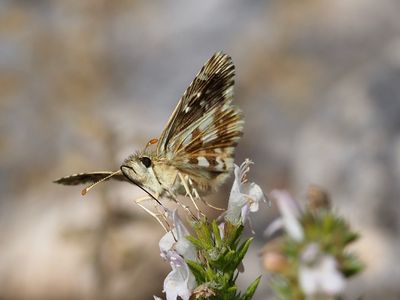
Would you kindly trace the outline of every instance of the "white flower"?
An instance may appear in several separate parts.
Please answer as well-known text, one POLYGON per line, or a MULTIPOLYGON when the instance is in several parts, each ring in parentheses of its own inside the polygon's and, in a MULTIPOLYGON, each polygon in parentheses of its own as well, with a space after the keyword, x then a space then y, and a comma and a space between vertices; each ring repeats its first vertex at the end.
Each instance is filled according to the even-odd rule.
POLYGON ((253 183, 248 183, 247 176, 250 169, 250 164, 252 164, 251 160, 246 159, 239 168, 236 164, 234 171, 235 179, 231 189, 226 217, 230 222, 236 224, 240 222, 243 224, 247 221, 250 212, 254 212, 258 211, 259 207, 259 202, 264 201, 265 203, 266 199, 262 190, 257 184, 253 183))
POLYGON ((311 296, 319 294, 334 296, 335 295, 339 295, 344 291, 345 285, 345 279, 342 273, 338 270, 335 258, 329 255, 322 253, 321 252, 317 244, 312 243, 308 245, 302 254, 302 260, 299 269, 299 279, 300 285, 303 291, 307 296, 311 296))
POLYGON ((223 222, 219 224, 218 227, 221 239, 224 239, 225 231, 225 223, 223 222))
POLYGON ((267 229, 265 234, 270 235, 282 227, 284 227, 288 235, 293 239, 299 242, 304 239, 304 232, 302 226, 298 220, 298 216, 300 213, 300 209, 296 201, 292 198, 288 192, 281 190, 275 190, 271 192, 271 197, 276 200, 277 205, 279 210, 281 214, 281 218, 275 220, 267 229))
POLYGON ((184 259, 197 260, 195 247, 185 238, 189 235, 189 231, 186 228, 175 210, 171 215, 173 221, 174 227, 171 231, 167 232, 160 240, 159 244, 161 256, 170 263, 172 270, 167 276, 164 281, 164 291, 166 294, 168 300, 176 300, 178 296, 184 300, 188 300, 192 294, 192 290, 196 287, 196 281, 184 259))
POLYGON ((172 270, 167 276, 164 281, 164 290, 163 290, 166 294, 167 300, 176 300, 178 296, 184 300, 188 300, 192 294, 192 290, 196 287, 196 281, 194 276, 191 272, 188 266, 182 256, 177 253, 173 251, 169 251, 166 256, 166 258, 169 262, 171 266, 172 270))
POLYGON ((182 221, 179 217, 176 209, 170 215, 174 225, 173 229, 165 234, 161 239, 159 243, 160 250, 162 258, 165 258, 165 254, 169 251, 175 251, 186 259, 196 261, 197 259, 196 250, 192 243, 189 242, 186 238, 189 234, 189 232, 182 221))

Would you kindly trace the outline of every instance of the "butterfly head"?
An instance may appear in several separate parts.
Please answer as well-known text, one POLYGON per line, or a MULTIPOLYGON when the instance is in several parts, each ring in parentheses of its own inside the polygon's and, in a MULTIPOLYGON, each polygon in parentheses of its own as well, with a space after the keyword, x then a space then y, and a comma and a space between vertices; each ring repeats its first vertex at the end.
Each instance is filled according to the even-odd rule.
POLYGON ((124 161, 120 168, 121 171, 126 178, 133 183, 141 187, 148 188, 156 192, 158 191, 159 187, 159 183, 153 169, 154 164, 153 162, 153 158, 151 155, 141 154, 137 154, 131 156, 124 161))

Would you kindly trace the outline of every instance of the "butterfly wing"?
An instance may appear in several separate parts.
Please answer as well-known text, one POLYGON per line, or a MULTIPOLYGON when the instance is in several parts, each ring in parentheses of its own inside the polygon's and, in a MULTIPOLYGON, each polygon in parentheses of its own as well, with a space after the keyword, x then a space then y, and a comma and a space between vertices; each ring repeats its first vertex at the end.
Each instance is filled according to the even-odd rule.
POLYGON ((188 174, 194 179, 200 181, 227 177, 233 167, 233 161, 234 151, 238 141, 242 134, 244 122, 243 117, 239 109, 231 104, 233 97, 234 76, 235 70, 232 60, 228 55, 221 53, 216 53, 207 61, 183 95, 179 102, 158 142, 157 151, 159 157, 165 156, 171 164, 178 168, 183 174, 188 174))
MULTIPOLYGON (((81 184, 94 183, 99 181, 114 173, 115 172, 103 171, 105 172, 101 172, 83 173, 75 174, 55 180, 54 183, 56 183, 66 185, 76 185, 81 184)), ((114 179, 120 181, 129 181, 124 175, 120 174, 116 174, 109 178, 114 179)))

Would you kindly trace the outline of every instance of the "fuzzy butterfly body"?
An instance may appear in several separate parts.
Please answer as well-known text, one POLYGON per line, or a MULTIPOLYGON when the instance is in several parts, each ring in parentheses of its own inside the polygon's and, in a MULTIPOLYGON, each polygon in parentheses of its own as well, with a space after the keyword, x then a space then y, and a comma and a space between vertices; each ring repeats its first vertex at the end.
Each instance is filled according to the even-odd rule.
POLYGON ((154 197, 176 198, 177 195, 194 193, 205 194, 212 190, 217 188, 226 181, 234 167, 234 154, 237 143, 242 134, 244 122, 241 111, 231 103, 233 99, 234 76, 235 72, 233 62, 229 56, 220 52, 213 55, 205 64, 182 96, 159 139, 150 141, 144 150, 127 158, 117 172, 101 172, 77 174, 59 179, 56 183, 71 185, 99 181, 111 178, 119 180, 129 181, 152 193, 154 197))

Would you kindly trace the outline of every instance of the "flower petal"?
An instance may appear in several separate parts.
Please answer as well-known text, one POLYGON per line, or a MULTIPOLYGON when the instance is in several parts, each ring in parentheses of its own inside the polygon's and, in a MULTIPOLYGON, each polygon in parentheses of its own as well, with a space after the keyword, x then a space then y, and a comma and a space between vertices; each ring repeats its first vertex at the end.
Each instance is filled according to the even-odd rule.
POLYGON ((189 242, 186 238, 189 234, 188 230, 185 226, 183 222, 180 218, 176 210, 175 209, 172 215, 172 219, 174 224, 174 234, 176 231, 176 235, 177 241, 175 244, 175 248, 176 252, 185 258, 190 260, 197 261, 197 253, 195 248, 193 244, 189 242))
POLYGON ((168 300, 176 300, 178 296, 185 300, 189 300, 193 289, 195 288, 196 283, 195 279, 193 275, 190 271, 188 266, 182 257, 176 253, 171 250, 168 255, 168 259, 170 263, 172 270, 165 279, 164 284, 164 291, 166 294, 168 300))
POLYGON ((241 189, 241 174, 240 169, 235 163, 234 170, 235 177, 230 194, 228 205, 228 208, 226 214, 226 219, 230 221, 232 223, 236 224, 240 222, 241 218, 242 207, 246 204, 246 200, 241 192, 240 187, 241 189))
POLYGON ((265 237, 270 237, 278 231, 282 229, 284 226, 283 219, 281 218, 277 218, 269 224, 267 228, 265 229, 264 234, 265 237))
POLYGON ((247 183, 247 175, 250 169, 250 164, 252 164, 251 160, 246 159, 241 165, 240 167, 236 165, 234 170, 235 178, 230 194, 227 212, 226 213, 226 219, 232 223, 237 224, 242 221, 243 225, 247 220, 250 212, 255 212, 259 210, 259 201, 266 201, 265 196, 261 188, 256 183, 247 183))
POLYGON ((177 209, 175 209, 172 213, 172 220, 176 231, 177 237, 178 240, 189 235, 189 231, 188 230, 185 226, 183 222, 180 218, 178 214, 177 209))
POLYGON ((197 261, 197 253, 194 245, 189 242, 186 238, 189 234, 189 232, 185 226, 183 222, 179 217, 176 209, 175 211, 171 212, 170 216, 173 221, 174 227, 171 231, 168 232, 160 239, 159 244, 161 255, 164 259, 167 259, 165 254, 169 251, 175 251, 186 259, 197 261))
POLYGON ((292 198, 288 192, 281 190, 275 190, 271 192, 272 198, 276 199, 276 202, 282 216, 283 222, 286 230, 290 237, 299 242, 304 239, 304 234, 303 229, 301 225, 297 219, 297 217, 300 211, 298 206, 294 199, 292 198))
POLYGON ((250 210, 251 212, 255 212, 258 211, 259 207, 259 204, 261 201, 266 202, 266 199, 264 194, 260 186, 252 182, 250 185, 248 195, 252 200, 251 204, 250 205, 250 210))
POLYGON ((306 295, 313 295, 317 293, 318 289, 318 284, 319 276, 318 272, 314 272, 316 271, 304 265, 301 265, 299 271, 299 282, 301 287, 303 291, 306 295))
POLYGON ((198 260, 197 255, 196 249, 193 244, 186 239, 186 237, 183 237, 176 242, 175 248, 178 254, 179 254, 184 257, 182 258, 189 260, 196 261, 198 260))
POLYGON ((343 274, 337 269, 337 262, 333 256, 321 253, 319 246, 314 243, 310 243, 301 254, 301 263, 299 269, 299 282, 302 289, 305 294, 310 296, 318 294, 331 295, 338 295, 342 293, 345 287, 345 280, 343 274))
POLYGON ((221 238, 222 239, 224 239, 225 231, 225 223, 223 222, 219 224, 218 227, 221 238))
POLYGON ((159 244, 160 251, 161 255, 164 259, 166 259, 165 254, 166 256, 166 253, 172 249, 173 249, 175 242, 174 236, 171 231, 169 231, 160 239, 159 244))
POLYGON ((250 205, 246 204, 242 206, 241 213, 241 220, 242 224, 245 224, 248 219, 250 212, 250 205))
POLYGON ((320 281, 321 279, 321 287, 323 291, 330 295, 336 295, 340 294, 344 291, 345 285, 345 281, 344 277, 342 273, 338 271, 337 267, 337 263, 335 259, 331 256, 326 256, 322 259, 320 267, 321 276, 320 281))

